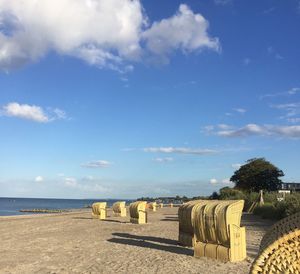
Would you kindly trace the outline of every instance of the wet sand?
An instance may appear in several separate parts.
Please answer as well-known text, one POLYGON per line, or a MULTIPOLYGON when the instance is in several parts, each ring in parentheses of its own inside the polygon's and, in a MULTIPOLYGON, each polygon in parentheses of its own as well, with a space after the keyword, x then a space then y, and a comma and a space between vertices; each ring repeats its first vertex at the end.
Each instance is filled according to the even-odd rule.
POLYGON ((250 266, 257 253, 261 238, 272 222, 263 220, 253 215, 244 215, 242 222, 246 227, 247 235, 247 250, 248 256, 247 260, 237 263, 224 263, 211 259, 203 258, 199 259, 193 258, 193 249, 183 247, 177 244, 178 233, 177 208, 164 208, 154 212, 150 212, 148 218, 149 223, 144 225, 137 225, 129 223, 129 218, 111 217, 112 211, 108 211, 108 219, 103 221, 91 218, 91 211, 84 211, 59 214, 0 217, 0 237, 1 241, 0 250, 0 273, 106 273, 211 273, 249 273, 250 266))

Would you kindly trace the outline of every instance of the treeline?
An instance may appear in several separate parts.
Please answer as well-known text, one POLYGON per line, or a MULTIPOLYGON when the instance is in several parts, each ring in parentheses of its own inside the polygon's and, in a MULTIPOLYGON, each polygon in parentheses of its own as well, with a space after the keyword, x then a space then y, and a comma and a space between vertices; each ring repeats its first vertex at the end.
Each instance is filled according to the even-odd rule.
POLYGON ((190 197, 190 198, 186 196, 181 196, 177 195, 173 197, 143 197, 136 199, 142 201, 147 201, 151 202, 155 201, 159 201, 176 202, 174 201, 181 202, 187 202, 191 200, 203 199, 207 199, 210 197, 204 196, 200 196, 190 197))

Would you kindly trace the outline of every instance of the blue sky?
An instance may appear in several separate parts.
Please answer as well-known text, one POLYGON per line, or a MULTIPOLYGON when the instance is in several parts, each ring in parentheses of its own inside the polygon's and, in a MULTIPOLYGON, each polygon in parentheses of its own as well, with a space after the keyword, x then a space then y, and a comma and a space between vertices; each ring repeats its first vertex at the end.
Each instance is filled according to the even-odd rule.
POLYGON ((0 0, 0 196, 79 198, 135 198, 141 196, 206 195, 225 186, 232 186, 228 180, 235 170, 249 158, 264 157, 285 171, 284 181, 300 181, 299 160, 300 118, 300 82, 299 77, 300 61, 300 2, 295 0, 281 1, 194 0, 186 1, 165 0, 158 3, 154 1, 106 0, 46 0, 38 4, 31 0, 25 2, 0 0))

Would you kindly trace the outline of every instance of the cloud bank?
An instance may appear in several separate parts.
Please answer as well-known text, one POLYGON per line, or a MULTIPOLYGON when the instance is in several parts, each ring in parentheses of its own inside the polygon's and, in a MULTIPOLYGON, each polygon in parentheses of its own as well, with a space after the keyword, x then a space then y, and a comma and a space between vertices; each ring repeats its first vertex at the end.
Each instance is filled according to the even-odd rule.
POLYGON ((95 192, 98 193, 110 193, 111 191, 111 189, 107 187, 104 186, 98 182, 95 182, 91 184, 88 184, 87 181, 93 181, 93 179, 87 178, 83 178, 79 180, 73 177, 67 177, 65 178, 64 179, 64 185, 67 187, 71 189, 80 191, 88 193, 90 192, 91 193, 95 192))
POLYGON ((177 147, 150 147, 148 148, 143 148, 144 152, 161 153, 171 153, 184 154, 203 155, 214 154, 218 152, 216 150, 208 149, 202 149, 198 148, 194 149, 195 148, 177 147))
POLYGON ((208 21, 200 14, 195 14, 187 5, 181 4, 175 16, 155 22, 150 26, 149 21, 139 0, 62 0, 58 1, 48 0, 39 1, 33 0, 20 1, 0 0, 0 70, 9 71, 30 62, 35 62, 39 60, 51 51, 61 55, 76 57, 92 65, 123 71, 132 70, 132 62, 144 60, 143 56, 151 54, 160 56, 164 61, 168 60, 168 55, 174 50, 180 50, 186 52, 198 51, 204 49, 219 51, 220 45, 217 38, 210 37, 207 32, 209 25, 208 21))
POLYGON ((112 164, 111 162, 104 160, 99 160, 97 161, 91 161, 80 165, 83 167, 88 168, 105 168, 111 166, 112 164))
POLYGON ((174 161, 175 160, 171 157, 167 157, 161 158, 159 157, 152 160, 159 163, 165 163, 174 161))
POLYGON ((298 87, 294 87, 286 91, 276 93, 272 93, 261 95, 260 98, 261 100, 267 98, 279 97, 284 96, 292 96, 300 93, 300 88, 298 87))
POLYGON ((252 124, 248 124, 244 126, 239 128, 233 128, 225 130, 219 129, 221 128, 216 128, 214 131, 212 130, 209 131, 210 134, 215 134, 219 136, 226 137, 238 137, 261 136, 272 136, 288 138, 300 138, 300 125, 287 126, 275 125, 264 125, 252 124))

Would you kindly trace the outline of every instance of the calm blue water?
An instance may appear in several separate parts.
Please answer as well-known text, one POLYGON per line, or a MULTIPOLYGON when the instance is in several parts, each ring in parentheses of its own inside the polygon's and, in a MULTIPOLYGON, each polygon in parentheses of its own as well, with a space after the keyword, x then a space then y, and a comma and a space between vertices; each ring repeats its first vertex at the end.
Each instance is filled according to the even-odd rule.
MULTIPOLYGON (((49 199, 27 198, 0 198, 0 216, 18 215, 33 214, 31 213, 23 213, 18 210, 25 209, 32 209, 36 208, 41 209, 78 209, 83 208, 97 201, 106 201, 109 207, 115 202, 120 200, 109 199, 105 200, 101 199, 97 200, 81 199, 49 199)), ((127 200, 128 204, 132 200, 127 200)))

